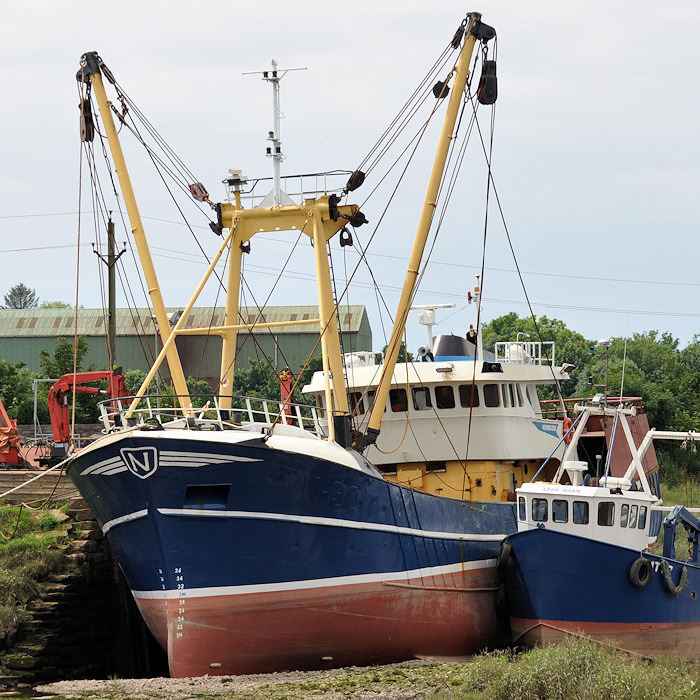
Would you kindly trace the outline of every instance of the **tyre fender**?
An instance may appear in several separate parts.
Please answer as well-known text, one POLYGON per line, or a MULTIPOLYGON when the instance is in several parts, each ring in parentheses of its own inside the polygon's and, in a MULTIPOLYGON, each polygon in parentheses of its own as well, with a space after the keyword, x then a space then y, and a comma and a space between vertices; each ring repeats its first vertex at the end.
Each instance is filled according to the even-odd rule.
POLYGON ((630 569, 630 573, 629 574, 631 583, 636 587, 642 589, 648 585, 651 579, 652 573, 652 567, 650 561, 642 557, 640 557, 634 561, 630 569))

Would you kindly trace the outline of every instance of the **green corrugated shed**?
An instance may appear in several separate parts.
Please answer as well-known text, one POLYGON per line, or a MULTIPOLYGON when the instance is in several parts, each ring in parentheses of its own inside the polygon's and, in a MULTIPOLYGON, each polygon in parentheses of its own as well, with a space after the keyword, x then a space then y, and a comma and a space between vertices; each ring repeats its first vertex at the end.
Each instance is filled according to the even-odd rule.
MULTIPOLYGON (((39 372, 39 351, 53 352, 57 338, 62 337, 72 342, 76 329, 75 315, 73 309, 0 309, 0 358, 14 364, 23 361, 31 372, 39 372)), ((256 330, 252 338, 246 333, 239 334, 239 348, 236 364, 237 368, 248 368, 250 358, 270 357, 278 370, 288 364, 295 372, 303 365, 318 339, 318 324, 312 322, 304 325, 256 330)), ((150 309, 118 309, 116 313, 117 341, 117 363, 127 369, 148 370, 161 346, 150 309)), ((218 336, 181 336, 177 342, 185 374, 217 383, 221 342, 218 336)), ((100 309, 79 309, 76 333, 86 337, 90 350, 83 364, 101 369, 107 366, 105 313, 100 309)), ((361 305, 341 306, 340 319, 344 351, 372 350, 371 330, 365 307, 361 305)), ((317 306, 274 306, 265 308, 261 318, 257 309, 244 307, 242 314, 246 322, 272 322, 318 318, 317 306)), ((184 324, 185 328, 214 326, 223 324, 224 310, 220 307, 195 308, 184 324)), ((171 307, 169 313, 179 310, 171 307)))

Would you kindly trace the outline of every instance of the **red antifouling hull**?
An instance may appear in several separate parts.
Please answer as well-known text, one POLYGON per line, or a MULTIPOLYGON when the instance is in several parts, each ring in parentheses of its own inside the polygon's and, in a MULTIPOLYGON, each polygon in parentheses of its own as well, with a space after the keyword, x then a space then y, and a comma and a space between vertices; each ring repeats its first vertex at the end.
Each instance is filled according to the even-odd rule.
POLYGON ((171 676, 176 677, 260 673, 291 669, 306 670, 357 664, 386 663, 418 657, 446 657, 470 654, 494 641, 498 630, 495 602, 496 571, 492 567, 430 578, 430 583, 412 580, 321 586, 248 593, 227 593, 203 595, 195 591, 183 591, 180 598, 159 599, 136 596, 141 613, 160 644, 168 651, 171 676))

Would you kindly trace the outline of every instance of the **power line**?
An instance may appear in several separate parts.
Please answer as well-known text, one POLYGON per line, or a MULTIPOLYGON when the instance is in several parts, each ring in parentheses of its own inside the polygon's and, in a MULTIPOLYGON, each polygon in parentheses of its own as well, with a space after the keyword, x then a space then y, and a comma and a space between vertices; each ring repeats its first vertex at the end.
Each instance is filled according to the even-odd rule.
MULTIPOLYGON (((669 286, 688 287, 700 287, 700 282, 695 283, 691 282, 671 281, 588 276, 534 271, 523 271, 524 275, 596 282, 608 282, 629 284, 669 286)), ((0 220, 7 219, 77 215, 79 212, 59 212, 57 213, 29 214, 0 216, 0 220)), ((428 265, 433 266, 437 265, 467 270, 480 270, 480 267, 432 259, 428 265)), ((26 252, 73 247, 70 245, 64 245, 0 250, 0 253, 26 252)), ((406 262, 409 258, 393 255, 373 252, 367 254, 367 258, 382 258, 406 262)), ((142 219, 154 221, 171 225, 186 226, 182 221, 174 221, 157 217, 151 217, 143 215, 142 219)), ((500 272, 510 274, 515 274, 515 270, 505 268, 487 267, 488 272, 500 272)), ((259 236, 257 240, 270 240, 279 243, 280 239, 271 237, 259 236)), ((208 229, 208 226, 195 225, 191 228, 208 229)), ((153 246, 154 251, 159 248, 153 246)), ((563 308, 576 308, 574 307, 559 307, 563 308)))
MULTIPOLYGON (((700 283, 673 281, 649 280, 588 276, 532 271, 523 271, 523 275, 595 282, 603 282, 644 285, 646 288, 652 285, 676 287, 700 287, 700 283)), ((4 249, 0 250, 0 254, 20 252, 30 252, 68 248, 75 248, 75 243, 55 246, 41 246, 21 248, 4 249)), ((466 270, 480 270, 480 267, 432 259, 429 264, 431 267, 442 266, 466 270)), ((381 258, 406 262, 408 258, 382 253, 367 253, 368 258, 381 258)), ((505 268, 487 267, 487 271, 515 274, 514 270, 505 268)), ((180 222, 175 222, 157 218, 144 216, 141 218, 176 225, 184 225, 180 222)), ((259 236, 258 240, 270 240, 280 243, 279 239, 259 236)), ((170 255, 161 257, 185 261, 185 258, 170 255)), ((179 251, 180 255, 200 256, 198 254, 179 251)), ((172 250, 151 245, 152 250, 172 250)), ((579 308, 577 307, 555 306, 552 308, 579 308)), ((1 218, 20 218, 18 217, 0 217, 1 218)), ((196 226, 192 228, 208 228, 196 226)), ((203 265, 208 264, 202 260, 203 265)))

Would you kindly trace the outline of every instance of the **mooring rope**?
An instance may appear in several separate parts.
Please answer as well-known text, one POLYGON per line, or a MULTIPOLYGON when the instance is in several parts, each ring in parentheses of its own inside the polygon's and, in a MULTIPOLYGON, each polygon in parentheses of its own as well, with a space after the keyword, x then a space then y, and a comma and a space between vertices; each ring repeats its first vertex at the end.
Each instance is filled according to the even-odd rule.
POLYGON ((47 474, 55 470, 64 466, 71 458, 67 458, 52 467, 51 467, 46 470, 41 472, 36 476, 21 484, 12 488, 5 492, 0 495, 0 499, 1 499, 12 493, 16 491, 41 478, 47 474))

